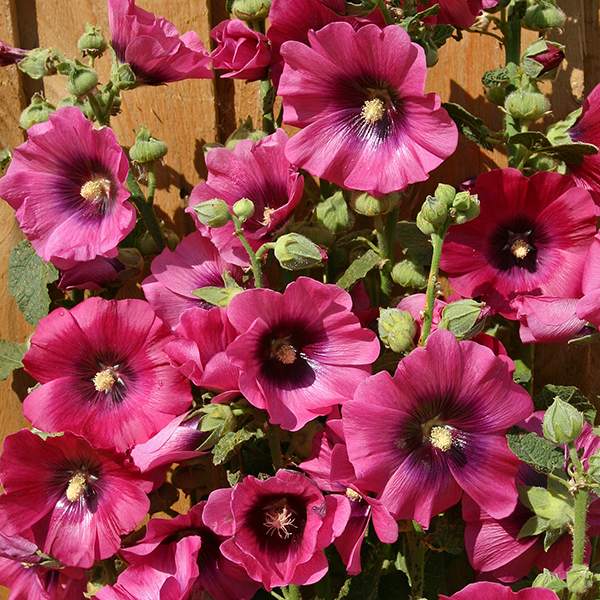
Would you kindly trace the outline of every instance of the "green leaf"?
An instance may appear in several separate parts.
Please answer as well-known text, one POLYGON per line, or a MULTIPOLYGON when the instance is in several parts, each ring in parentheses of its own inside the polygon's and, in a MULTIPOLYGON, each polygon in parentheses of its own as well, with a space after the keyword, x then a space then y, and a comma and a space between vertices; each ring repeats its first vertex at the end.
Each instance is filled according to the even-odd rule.
POLYGON ((530 432, 531 433, 511 433, 507 434, 507 440, 510 448, 516 456, 539 472, 548 473, 562 467, 564 463, 564 458, 562 453, 550 442, 530 432))
POLYGON ((528 519, 525 523, 520 530, 518 534, 518 539, 538 535, 543 532, 547 530, 549 526, 549 521, 537 515, 535 515, 528 519))
POLYGON ((36 325, 42 317, 48 314, 51 300, 48 291, 47 286, 58 279, 58 270, 52 265, 45 262, 37 255, 29 242, 24 239, 12 249, 9 261, 8 284, 9 290, 14 297, 18 306, 28 323, 36 325))
POLYGON ((517 383, 522 384, 526 384, 530 382, 532 376, 531 369, 526 365, 524 361, 520 359, 516 359, 514 362, 515 366, 515 370, 513 374, 513 380, 517 383))
POLYGON ((253 439, 259 439, 264 437, 264 432, 259 429, 255 431, 251 431, 244 429, 238 431, 226 433, 217 443, 213 449, 213 461, 214 465, 219 465, 227 462, 238 449, 245 443, 253 439))
POLYGON ((545 532, 544 541, 543 543, 545 552, 548 552, 551 546, 563 536, 565 532, 561 529, 550 529, 545 532))
POLYGON ((520 132, 513 135, 509 138, 509 144, 519 144, 524 146, 531 150, 537 151, 541 148, 547 147, 551 145, 549 140, 544 134, 538 131, 528 131, 524 132, 520 132))
POLYGON ((565 496, 563 490, 550 490, 541 487, 534 486, 519 489, 519 496, 520 500, 525 506, 529 508, 540 518, 548 522, 546 529, 561 529, 573 521, 573 516, 572 495, 565 496))
POLYGON ((594 155, 598 153, 599 151, 598 147, 592 144, 579 142, 573 142, 564 144, 539 148, 538 151, 563 161, 568 165, 579 165, 585 156, 594 155))
POLYGON ((406 249, 406 255, 414 262, 421 265, 426 265, 430 264, 432 255, 432 247, 429 237, 425 235, 420 231, 415 222, 407 221, 399 221, 396 227, 396 239, 401 246, 406 249))
POLYGON ((340 287, 347 290, 351 288, 354 283, 364 278, 369 271, 380 264, 382 261, 381 256, 371 248, 368 251, 352 262, 337 282, 340 287))
POLYGON ((0 150, 0 176, 4 174, 8 167, 10 163, 11 159, 11 153, 8 149, 4 148, 0 150))
POLYGON ((589 423, 594 424, 597 412, 595 407, 585 395, 575 386, 564 386, 548 384, 541 391, 535 399, 535 407, 539 410, 545 410, 551 405, 557 397, 573 406, 583 413, 585 418, 589 423))
POLYGON ((568 132, 580 117, 582 112, 582 108, 578 108, 567 116, 564 120, 556 122, 549 127, 546 134, 552 145, 560 145, 572 143, 573 141, 568 132))
POLYGON ((337 233, 349 228, 352 225, 350 213, 342 192, 340 190, 328 198, 317 204, 315 211, 316 221, 332 233, 337 233))
POLYGON ((13 371, 22 367, 22 359, 28 348, 28 344, 0 340, 0 380, 6 380, 13 371))
POLYGON ((242 288, 211 286, 200 288, 192 291, 193 295, 210 304, 221 307, 226 307, 233 298, 242 291, 242 288))
POLYGON ((468 139, 478 144, 486 149, 492 149, 493 145, 490 143, 491 131, 480 118, 472 114, 459 104, 447 102, 443 106, 457 126, 460 132, 468 139))

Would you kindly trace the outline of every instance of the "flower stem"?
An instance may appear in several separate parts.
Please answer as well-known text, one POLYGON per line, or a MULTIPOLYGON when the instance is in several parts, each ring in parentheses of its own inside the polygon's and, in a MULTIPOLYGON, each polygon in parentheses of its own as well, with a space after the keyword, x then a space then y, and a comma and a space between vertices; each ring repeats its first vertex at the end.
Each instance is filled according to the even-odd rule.
POLYGON ((96 97, 93 93, 89 93, 87 96, 91 108, 93 112, 97 122, 101 125, 107 125, 106 117, 96 97))
POLYGON ((135 204, 147 230, 151 236, 160 252, 164 249, 165 244, 161 229, 152 205, 151 203, 147 202, 141 190, 141 189, 130 170, 127 179, 127 185, 131 194, 130 200, 135 204))
MULTIPOLYGON (((572 565, 581 565, 585 564, 585 549, 587 541, 587 512, 588 508, 589 492, 585 488, 575 490, 574 511, 574 521, 572 533, 572 565)), ((569 446, 569 453, 571 462, 575 468, 575 473, 576 481, 582 480, 584 476, 583 466, 576 448, 572 442, 569 446)))
POLYGON ((384 19, 386 25, 392 24, 395 22, 392 16, 386 3, 386 0, 379 0, 378 4, 381 11, 383 15, 384 19))
POLYGON ((263 116, 262 121, 262 130, 269 134, 274 132, 276 128, 274 113, 275 92, 270 79, 265 79, 260 81, 260 95, 262 107, 262 112, 263 116))
POLYGON ((242 222, 232 213, 231 218, 234 224, 236 238, 237 236, 249 257, 254 278, 254 284, 255 288, 262 288, 262 268, 260 262, 256 254, 248 242, 244 235, 242 227, 242 222))
POLYGON ((269 447, 273 466, 276 471, 282 467, 283 461, 280 439, 280 429, 275 425, 269 425, 267 432, 269 447))
POLYGON ((154 166, 151 164, 148 168, 147 175, 148 183, 147 202, 149 205, 153 205, 157 186, 156 175, 154 170, 154 166))
POLYGON ((382 258, 387 260, 380 270, 380 285, 382 294, 386 301, 391 295, 393 283, 391 277, 391 242, 388 227, 387 218, 383 215, 379 215, 374 217, 377 240, 378 251, 382 258))
POLYGON ((421 335, 419 342, 420 346, 424 346, 431 331, 432 324, 436 288, 438 281, 438 274, 444 239, 448 227, 446 226, 438 233, 431 233, 431 240, 433 248, 433 252, 426 293, 426 304, 424 310, 424 317, 421 335))
POLYGON ((508 17, 504 29, 504 39, 506 64, 513 63, 518 65, 520 61, 521 47, 521 19, 513 5, 508 10, 508 17))
POLYGON ((285 600, 302 600, 302 597, 299 586, 290 584, 285 588, 283 588, 284 596, 285 600))
POLYGON ((425 578, 425 561, 426 547, 421 542, 422 532, 420 527, 417 523, 413 521, 413 530, 408 532, 407 531, 408 553, 407 560, 411 583, 411 600, 418 600, 422 598, 425 578))

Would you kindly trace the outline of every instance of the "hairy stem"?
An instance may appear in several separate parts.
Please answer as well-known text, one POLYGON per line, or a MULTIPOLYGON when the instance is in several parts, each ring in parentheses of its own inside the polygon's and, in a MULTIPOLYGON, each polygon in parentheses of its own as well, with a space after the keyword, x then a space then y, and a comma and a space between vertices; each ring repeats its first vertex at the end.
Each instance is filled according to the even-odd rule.
POLYGON ((424 346, 431 331, 436 288, 438 281, 438 275, 444 239, 447 230, 447 226, 439 233, 435 233, 431 234, 431 240, 433 248, 433 252, 426 293, 426 302, 424 310, 424 318, 419 345, 424 346))
POLYGON ((384 300, 388 300, 391 295, 393 283, 391 278, 392 242, 392 237, 389 231, 389 221, 386 215, 379 215, 374 217, 377 240, 378 251, 382 258, 388 260, 380 270, 381 290, 384 300))
POLYGON ((254 285, 256 289, 262 287, 262 267, 259 259, 258 259, 256 254, 248 242, 243 232, 242 223, 236 216, 232 214, 231 218, 234 224, 236 238, 237 236, 249 257, 254 278, 254 285))
MULTIPOLYGON (((572 565, 580 565, 585 564, 585 549, 587 541, 587 516, 589 493, 586 489, 577 489, 575 492, 574 509, 574 521, 572 533, 572 565)), ((572 442, 569 446, 569 453, 571 461, 575 469, 575 475, 576 481, 581 481, 584 476, 583 466, 576 448, 572 442)))
POLYGON ((274 425, 269 425, 267 432, 267 435, 273 466, 276 471, 282 467, 283 461, 280 439, 280 431, 278 426, 274 425))

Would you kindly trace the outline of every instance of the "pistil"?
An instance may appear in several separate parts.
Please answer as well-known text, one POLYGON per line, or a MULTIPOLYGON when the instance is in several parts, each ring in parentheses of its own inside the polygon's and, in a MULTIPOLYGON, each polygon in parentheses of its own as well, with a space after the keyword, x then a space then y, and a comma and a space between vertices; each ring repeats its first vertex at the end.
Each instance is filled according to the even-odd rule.
POLYGON ((266 512, 265 515, 264 525, 268 535, 272 535, 276 534, 280 539, 289 539, 293 534, 293 530, 298 528, 295 524, 295 515, 293 511, 289 510, 287 506, 283 506, 278 508, 274 508, 266 512))
POLYGON ((80 192, 80 195, 86 200, 93 204, 97 204, 105 202, 109 200, 111 192, 111 183, 108 179, 100 177, 91 180, 82 185, 80 192))

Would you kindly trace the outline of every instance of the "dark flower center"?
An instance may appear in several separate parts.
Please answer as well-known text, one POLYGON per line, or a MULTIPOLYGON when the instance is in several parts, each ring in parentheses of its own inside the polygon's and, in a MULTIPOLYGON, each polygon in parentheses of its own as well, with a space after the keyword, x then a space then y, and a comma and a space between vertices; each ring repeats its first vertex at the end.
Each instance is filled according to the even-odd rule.
POLYGON ((285 338, 275 339, 271 340, 271 357, 277 360, 284 365, 291 365, 296 361, 298 353, 295 347, 290 342, 290 335, 285 338))
POLYGON ((441 422, 438 415, 438 417, 429 420, 421 425, 423 443, 424 442, 429 444, 433 447, 443 452, 449 451, 455 445, 455 428, 441 422))
POLYGON ((80 464, 76 466, 72 465, 67 466, 60 476, 63 487, 63 496, 71 505, 78 504, 86 504, 90 510, 94 510, 97 500, 96 485, 99 479, 99 468, 95 468, 84 464, 80 464))
POLYGON ((90 358, 79 366, 79 374, 85 385, 90 402, 112 402, 116 404, 121 403, 125 398, 129 387, 135 384, 136 376, 135 371, 129 366, 128 362, 121 353, 106 351, 90 358))
POLYGON ((353 119, 352 126, 360 138, 378 143, 384 141, 392 134, 402 115, 401 108, 401 102, 394 89, 383 82, 375 82, 371 80, 365 80, 358 83, 360 90, 355 91, 356 105, 360 105, 360 113, 353 119))
POLYGON ((264 519, 263 524, 266 530, 267 535, 276 535, 281 539, 289 539, 297 528, 296 521, 296 512, 288 504, 286 499, 281 499, 270 506, 264 509, 264 519))
POLYGON ((80 191, 82 198, 94 205, 107 205, 111 198, 111 181, 104 177, 95 177, 83 184, 80 191))
POLYGON ((490 242, 490 260, 496 268, 505 271, 515 268, 524 269, 532 273, 536 272, 538 265, 538 249, 545 240, 545 235, 530 219, 522 217, 499 227, 492 236, 490 242))

